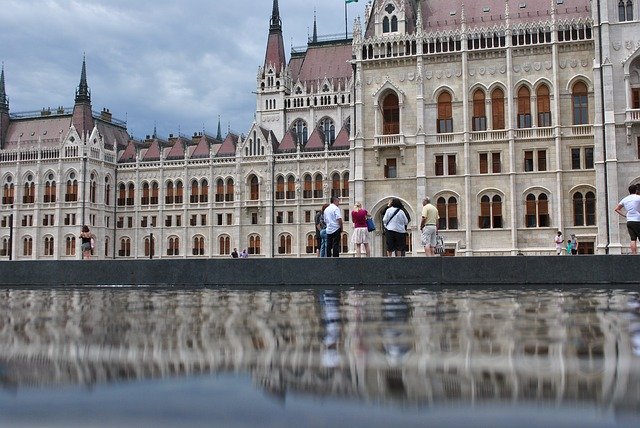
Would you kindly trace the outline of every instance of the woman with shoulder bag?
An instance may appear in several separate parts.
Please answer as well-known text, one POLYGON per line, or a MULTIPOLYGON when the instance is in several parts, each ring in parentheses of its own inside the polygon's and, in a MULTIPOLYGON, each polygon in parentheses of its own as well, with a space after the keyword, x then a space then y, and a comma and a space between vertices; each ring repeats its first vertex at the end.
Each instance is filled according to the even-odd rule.
POLYGON ((408 223, 408 219, 403 209, 403 205, 399 199, 394 198, 389 201, 388 207, 383 218, 383 224, 386 230, 385 236, 386 238, 387 254, 390 258, 394 252, 396 257, 403 256, 405 251, 406 235, 406 230, 408 223))

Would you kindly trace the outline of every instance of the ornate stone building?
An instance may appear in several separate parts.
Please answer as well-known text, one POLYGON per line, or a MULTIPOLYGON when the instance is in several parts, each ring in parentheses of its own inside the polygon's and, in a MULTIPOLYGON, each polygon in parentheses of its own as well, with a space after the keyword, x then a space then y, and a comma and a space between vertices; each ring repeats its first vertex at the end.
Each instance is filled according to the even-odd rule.
MULTIPOLYGON (((583 253, 622 253, 628 246, 624 223, 611 212, 629 184, 639 180, 640 62, 637 1, 543 0, 484 0, 479 2, 399 0, 371 1, 362 20, 356 19, 352 39, 326 40, 313 33, 306 48, 294 49, 286 60, 279 3, 274 0, 264 62, 257 76, 256 120, 243 135, 171 135, 165 140, 153 135, 135 142, 108 110, 93 113, 84 62, 74 109, 47 110, 27 115, 10 113, 2 74, 0 89, 0 179, 3 189, 0 257, 22 259, 79 258, 77 235, 79 226, 87 222, 98 237, 97 258, 192 257, 227 257, 234 247, 259 256, 314 256, 314 217, 317 210, 333 194, 341 196, 346 218, 352 202, 359 201, 379 220, 389 196, 401 198, 412 216, 408 238, 410 255, 420 255, 418 226, 422 198, 429 195, 439 208, 448 255, 551 254, 556 230, 577 234, 583 253)), ((383 235, 373 233, 372 255, 384 255, 383 235)), ((350 222, 346 222, 342 251, 349 251, 350 222)))

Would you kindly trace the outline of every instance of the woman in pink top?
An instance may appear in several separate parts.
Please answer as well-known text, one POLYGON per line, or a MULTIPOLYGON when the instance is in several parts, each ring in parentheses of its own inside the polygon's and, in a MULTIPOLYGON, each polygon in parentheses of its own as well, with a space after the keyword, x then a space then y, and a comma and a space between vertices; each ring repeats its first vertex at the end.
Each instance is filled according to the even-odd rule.
POLYGON ((369 234, 366 221, 368 214, 366 210, 362 208, 362 204, 358 201, 354 206, 354 210, 352 211, 351 216, 354 227, 354 229, 351 240, 356 247, 356 253, 357 257, 361 257, 361 246, 364 245, 365 253, 366 257, 370 257, 370 253, 368 239, 369 234))

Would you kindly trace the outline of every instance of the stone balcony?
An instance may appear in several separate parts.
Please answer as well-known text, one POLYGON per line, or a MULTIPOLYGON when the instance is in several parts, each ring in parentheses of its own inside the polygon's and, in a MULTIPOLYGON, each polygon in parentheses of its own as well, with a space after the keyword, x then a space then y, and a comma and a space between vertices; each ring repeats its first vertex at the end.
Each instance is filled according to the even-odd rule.
POLYGON ((395 147, 405 147, 405 136, 401 134, 392 134, 390 135, 380 135, 375 137, 374 147, 380 148, 395 147))
POLYGON ((629 124, 636 124, 640 123, 640 109, 632 109, 626 111, 626 123, 629 124))

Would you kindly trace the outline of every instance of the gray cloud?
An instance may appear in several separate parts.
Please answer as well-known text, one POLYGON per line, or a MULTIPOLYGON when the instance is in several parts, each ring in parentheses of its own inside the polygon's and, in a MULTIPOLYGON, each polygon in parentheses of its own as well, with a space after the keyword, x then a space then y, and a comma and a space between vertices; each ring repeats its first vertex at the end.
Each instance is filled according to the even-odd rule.
MULTIPOLYGON (((109 108, 115 117, 128 120, 130 132, 139 137, 152 132, 155 123, 160 135, 181 132, 188 135, 204 128, 211 133, 216 131, 218 114, 225 130, 228 124, 238 132, 245 132, 252 122, 255 106, 256 73, 264 58, 272 0, 225 1, 221 0, 126 0, 2 0, 3 12, 0 16, 0 60, 4 62, 6 86, 12 112, 35 110, 45 107, 72 106, 83 54, 87 57, 88 76, 94 110, 109 108)), ((342 34, 344 30, 344 0, 279 0, 286 47, 305 45, 313 24, 313 13, 316 8, 319 34, 342 34)), ((365 1, 349 4, 349 31, 356 15, 362 16, 365 1)))

